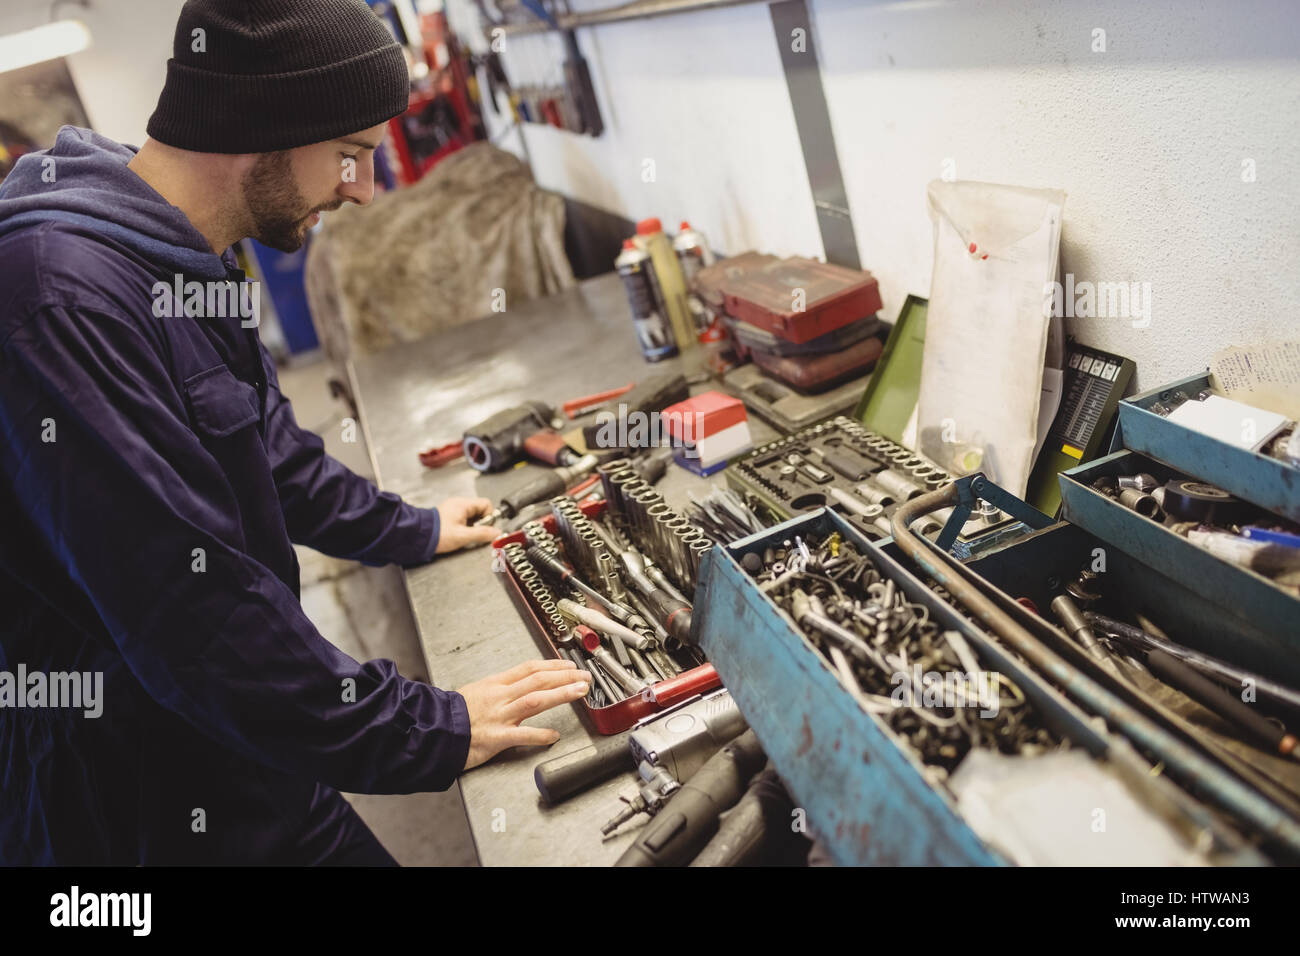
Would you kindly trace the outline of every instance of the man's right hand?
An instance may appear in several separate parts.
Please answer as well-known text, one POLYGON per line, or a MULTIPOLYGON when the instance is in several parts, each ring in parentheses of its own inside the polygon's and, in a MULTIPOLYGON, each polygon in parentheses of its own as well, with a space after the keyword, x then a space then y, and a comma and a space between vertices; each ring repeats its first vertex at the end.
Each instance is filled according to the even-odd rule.
POLYGON ((485 498, 467 498, 451 497, 440 502, 437 508, 440 520, 439 537, 436 547, 436 554, 442 554, 471 546, 489 543, 502 533, 492 525, 471 525, 467 522, 489 514, 493 509, 492 500, 485 498))
POLYGON ((466 701, 471 727, 471 739, 465 770, 478 766, 507 748, 528 745, 550 745, 559 739, 559 733, 552 729, 519 726, 521 722, 556 706, 583 698, 588 692, 591 676, 568 660, 553 659, 528 661, 502 673, 466 685, 457 690, 466 701))

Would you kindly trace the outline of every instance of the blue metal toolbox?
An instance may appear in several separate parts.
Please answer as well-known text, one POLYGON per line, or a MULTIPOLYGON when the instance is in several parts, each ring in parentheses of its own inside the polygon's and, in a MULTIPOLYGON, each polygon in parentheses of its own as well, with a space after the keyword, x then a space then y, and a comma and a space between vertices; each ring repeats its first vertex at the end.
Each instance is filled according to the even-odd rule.
MULTIPOLYGON (((1111 608, 1119 608, 1171 632, 1172 643, 1196 648, 1213 657, 1227 657, 1224 610, 1192 582, 1181 582, 1157 571, 1141 559, 1109 545, 1074 524, 1061 522, 989 551, 964 565, 994 588, 1023 605, 1057 611, 1052 599, 1074 589, 1083 571, 1092 573, 1086 589, 1111 608)), ((1222 811, 1256 841, 1263 841, 1273 862, 1295 863, 1300 821, 1300 775, 1289 761, 1256 742, 1252 752, 1241 729, 1198 702, 1171 690, 1162 674, 1156 678, 1141 666, 1126 673, 1139 699, 1147 694, 1154 707, 1137 708, 1168 730, 1201 746, 1211 762, 1198 770, 1168 768, 1185 792, 1222 811), (1222 784, 1236 778, 1248 788, 1231 797, 1222 784)), ((1256 647, 1262 691, 1264 676, 1273 682, 1295 669, 1294 652, 1275 647, 1256 647)), ((1145 746, 1129 714, 1113 708, 1103 714, 1111 731, 1129 737, 1140 750, 1145 746)), ((1080 648, 1075 651, 1086 660, 1089 653, 1080 648)))
MULTIPOLYGON (((1098 477, 1149 473, 1161 482, 1181 472, 1195 478, 1213 478, 1199 470, 1180 467, 1176 471, 1162 461, 1124 449, 1061 474, 1063 517, 1094 535, 1107 549, 1114 549, 1156 573, 1145 577, 1142 586, 1158 609, 1158 617, 1179 633, 1183 644, 1228 659, 1250 669, 1265 672, 1293 686, 1300 685, 1300 603, 1295 594, 1254 571, 1226 562, 1161 524, 1122 505, 1091 486, 1098 477)), ((1158 416, 1136 409, 1137 413, 1153 418, 1166 429, 1171 425, 1158 416)), ((1124 425, 1124 439, 1129 442, 1133 433, 1124 425)))
POLYGON ((1127 399, 1120 403, 1120 429, 1116 439, 1123 447, 1161 461, 1177 470, 1218 486, 1240 498, 1295 521, 1300 521, 1300 470, 1280 459, 1228 444, 1173 422, 1151 410, 1156 403, 1167 403, 1180 392, 1191 398, 1210 386, 1209 376, 1201 373, 1127 399))
POLYGON ((725 547, 714 547, 703 564, 697 598, 696 637, 761 740, 767 754, 836 862, 842 865, 987 865, 1007 862, 974 832, 934 773, 886 723, 861 705, 801 630, 766 596, 741 564, 745 556, 802 536, 824 537, 835 530, 852 542, 913 602, 924 605, 943 628, 961 632, 984 668, 1002 673, 1018 685, 1047 727, 1097 757, 1107 750, 1108 738, 1081 710, 948 605, 896 559, 893 545, 875 546, 838 513, 822 508, 725 547))

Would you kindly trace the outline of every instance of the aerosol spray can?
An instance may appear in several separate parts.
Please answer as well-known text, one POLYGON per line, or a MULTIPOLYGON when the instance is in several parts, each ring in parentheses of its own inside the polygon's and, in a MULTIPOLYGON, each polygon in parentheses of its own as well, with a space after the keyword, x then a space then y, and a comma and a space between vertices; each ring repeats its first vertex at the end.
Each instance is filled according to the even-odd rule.
POLYGON ((629 239, 624 241, 623 248, 615 263, 617 271, 623 281, 640 347, 646 360, 653 363, 678 353, 675 340, 657 296, 648 254, 629 239))
POLYGON ((693 229, 687 221, 681 221, 680 231, 673 241, 673 246, 679 260, 684 278, 688 285, 694 282, 695 277, 700 269, 712 265, 716 260, 707 244, 705 236, 697 230, 693 229))
POLYGON ((679 350, 683 353, 698 346, 698 340, 687 301, 686 286, 677 257, 659 219, 652 217, 638 222, 635 243, 650 256, 650 266, 662 312, 666 317, 679 350))
POLYGON ((692 228, 688 221, 681 221, 680 231, 672 243, 688 290, 687 302, 697 335, 702 335, 708 331, 713 317, 703 302, 693 291, 695 277, 701 269, 714 264, 714 257, 703 234, 692 228))

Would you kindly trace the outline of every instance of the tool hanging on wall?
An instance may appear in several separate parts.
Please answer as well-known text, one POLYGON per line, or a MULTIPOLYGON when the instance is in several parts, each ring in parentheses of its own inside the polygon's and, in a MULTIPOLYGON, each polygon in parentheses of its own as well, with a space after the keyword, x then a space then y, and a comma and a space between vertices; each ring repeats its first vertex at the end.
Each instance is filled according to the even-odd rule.
MULTIPOLYGON (((562 29, 551 12, 547 10, 542 0, 522 0, 522 5, 553 29, 562 34, 567 56, 563 65, 565 83, 562 91, 539 91, 535 109, 530 109, 528 119, 537 122, 548 122, 558 128, 569 129, 598 138, 603 133, 604 127, 588 64, 580 51, 574 29, 562 29)), ((571 13, 571 8, 565 0, 565 13, 571 13)))
POLYGON ((396 18, 392 22, 399 41, 407 47, 413 60, 413 84, 408 109, 389 121, 389 141, 396 164, 395 173, 403 184, 411 184, 419 180, 447 155, 485 137, 481 101, 478 91, 475 58, 470 55, 448 23, 445 11, 425 12, 405 16, 400 5, 392 10, 396 18))
POLYGON ((498 94, 505 94, 509 109, 509 119, 518 122, 520 118, 518 107, 518 95, 512 90, 510 82, 506 74, 501 56, 494 50, 490 50, 485 54, 473 57, 473 72, 477 73, 477 68, 482 67, 487 79, 488 93, 487 102, 494 114, 500 115, 502 111, 498 99, 498 94))
POLYGON ((582 131, 591 136, 598 137, 603 133, 603 122, 587 62, 582 55, 577 43, 575 32, 571 29, 564 32, 567 57, 564 66, 567 87, 576 107, 582 126, 582 131))

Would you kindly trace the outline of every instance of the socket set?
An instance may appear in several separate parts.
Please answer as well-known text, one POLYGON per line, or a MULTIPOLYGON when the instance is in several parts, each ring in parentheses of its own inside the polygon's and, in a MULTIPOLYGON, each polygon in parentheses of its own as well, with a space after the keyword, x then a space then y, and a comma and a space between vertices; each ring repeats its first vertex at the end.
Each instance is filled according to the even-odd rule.
POLYGON ((628 459, 617 459, 598 467, 610 513, 613 534, 625 542, 637 541, 648 560, 647 568, 653 578, 657 568, 672 581, 657 582, 666 590, 685 600, 684 591, 693 595, 701 562, 714 542, 687 518, 674 512, 654 486, 637 474, 628 459))
POLYGON ((618 734, 640 720, 682 700, 721 686, 716 672, 691 641, 691 597, 701 560, 713 543, 680 515, 673 513, 648 483, 635 475, 625 458, 599 468, 606 499, 581 506, 567 496, 552 499, 550 514, 494 541, 494 570, 502 574, 507 590, 532 633, 556 656, 570 659, 593 674, 591 694, 580 704, 599 734, 618 734))
MULTIPOLYGON (((826 507, 841 515, 873 541, 893 536, 889 521, 899 504, 947 485, 953 478, 930 461, 845 416, 838 416, 756 449, 727 468, 727 480, 732 487, 752 493, 782 519, 826 507)), ((969 518, 957 540, 964 542, 1014 522, 992 506, 969 518)), ((936 538, 951 515, 950 509, 925 517, 915 530, 924 535, 936 538)))

